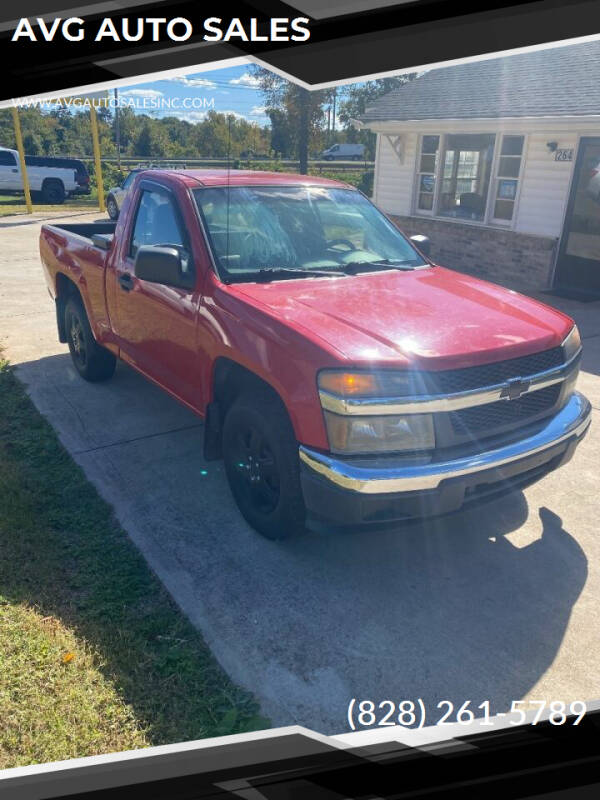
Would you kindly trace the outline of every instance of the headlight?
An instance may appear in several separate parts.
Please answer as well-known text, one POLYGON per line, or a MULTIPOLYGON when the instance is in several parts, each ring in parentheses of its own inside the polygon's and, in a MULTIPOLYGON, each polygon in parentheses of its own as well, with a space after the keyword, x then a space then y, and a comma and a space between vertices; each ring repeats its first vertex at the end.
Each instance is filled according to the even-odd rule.
POLYGON ((426 392, 421 376, 414 372, 383 370, 375 372, 324 370, 319 374, 318 383, 331 452, 342 454, 373 454, 397 452, 409 452, 431 450, 436 446, 432 416, 427 414, 388 414, 374 415, 365 410, 365 414, 358 413, 348 414, 343 413, 343 401, 351 399, 388 398, 420 395, 426 392))
POLYGON ((566 361, 570 360, 581 348, 581 337, 577 325, 574 325, 570 332, 561 344, 564 352, 566 361))
MULTIPOLYGON (((562 345, 565 361, 569 361, 578 353, 581 348, 581 340, 579 331, 576 324, 562 343, 562 345)), ((579 372, 579 361, 577 364, 571 367, 562 387, 562 404, 566 403, 573 393, 575 388, 579 372)))
POLYGON ((344 416, 324 411, 326 425, 331 451, 340 454, 367 454, 408 451, 420 451, 434 448, 435 444, 433 421, 430 414, 405 415, 360 416, 352 415, 344 416))

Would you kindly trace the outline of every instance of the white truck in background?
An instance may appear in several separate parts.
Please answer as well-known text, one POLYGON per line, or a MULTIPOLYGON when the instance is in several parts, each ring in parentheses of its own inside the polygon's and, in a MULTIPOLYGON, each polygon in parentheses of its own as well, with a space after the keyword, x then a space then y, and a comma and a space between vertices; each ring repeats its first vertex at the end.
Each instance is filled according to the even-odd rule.
MULTIPOLYGON (((75 169, 57 167, 35 166, 27 166, 27 173, 33 202, 42 202, 49 205, 62 204, 67 197, 75 192, 78 188, 75 169)), ((23 192, 23 183, 19 156, 18 151, 6 148, 0 148, 0 194, 17 194, 23 192)))

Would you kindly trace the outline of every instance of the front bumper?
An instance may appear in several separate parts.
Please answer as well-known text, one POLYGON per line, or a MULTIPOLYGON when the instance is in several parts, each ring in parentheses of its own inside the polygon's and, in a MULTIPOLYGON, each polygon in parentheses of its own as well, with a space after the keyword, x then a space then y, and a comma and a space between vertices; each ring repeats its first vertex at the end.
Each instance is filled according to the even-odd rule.
POLYGON ((416 464, 398 460, 373 466, 373 459, 360 458, 341 460, 305 447, 300 446, 301 478, 309 527, 360 527, 371 524, 388 524, 395 521, 446 513, 457 510, 467 502, 527 485, 568 461, 589 427, 591 420, 591 405, 584 396, 575 391, 561 411, 525 434, 519 441, 496 445, 491 449, 452 459, 416 464))

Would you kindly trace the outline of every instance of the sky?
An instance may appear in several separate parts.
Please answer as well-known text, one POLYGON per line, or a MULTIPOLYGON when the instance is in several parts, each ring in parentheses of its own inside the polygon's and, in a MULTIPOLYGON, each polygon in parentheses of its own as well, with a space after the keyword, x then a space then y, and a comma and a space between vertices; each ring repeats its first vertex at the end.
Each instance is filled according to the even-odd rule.
POLYGON ((137 113, 145 113, 155 117, 175 116, 190 122, 202 121, 210 109, 222 113, 231 113, 263 126, 270 122, 264 111, 264 100, 257 88, 257 80, 252 75, 247 64, 189 75, 159 79, 119 90, 119 96, 122 101, 134 101, 136 105, 132 109, 137 113))

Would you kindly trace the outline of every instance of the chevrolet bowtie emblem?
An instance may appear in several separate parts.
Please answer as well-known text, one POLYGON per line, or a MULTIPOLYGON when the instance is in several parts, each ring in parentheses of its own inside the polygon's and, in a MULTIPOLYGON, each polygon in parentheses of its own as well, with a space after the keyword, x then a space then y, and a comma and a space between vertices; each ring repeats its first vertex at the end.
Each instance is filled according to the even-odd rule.
POLYGON ((507 381, 500 394, 500 398, 506 400, 512 400, 520 398, 524 394, 528 392, 530 386, 530 382, 519 377, 507 381))

